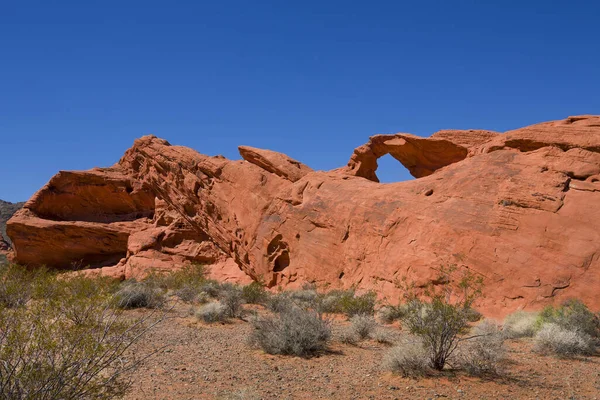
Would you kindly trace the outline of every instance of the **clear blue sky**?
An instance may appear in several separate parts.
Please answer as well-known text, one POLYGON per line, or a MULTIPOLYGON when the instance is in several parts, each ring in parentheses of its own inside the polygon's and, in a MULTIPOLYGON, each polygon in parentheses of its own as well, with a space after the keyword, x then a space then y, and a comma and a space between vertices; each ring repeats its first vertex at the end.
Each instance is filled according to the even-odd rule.
MULTIPOLYGON (((444 128, 484 128, 502 131, 537 122, 586 113, 600 113, 600 2, 596 1, 270 1, 0 1, 0 198, 11 201, 26 200, 57 171, 113 165, 138 136, 151 133, 206 154, 239 158, 236 147, 242 144, 282 151, 317 169, 331 169, 345 164, 355 148, 376 133, 409 132, 424 136, 444 128)), ((384 181, 407 179, 407 173, 400 164, 385 162, 381 176, 384 181)))

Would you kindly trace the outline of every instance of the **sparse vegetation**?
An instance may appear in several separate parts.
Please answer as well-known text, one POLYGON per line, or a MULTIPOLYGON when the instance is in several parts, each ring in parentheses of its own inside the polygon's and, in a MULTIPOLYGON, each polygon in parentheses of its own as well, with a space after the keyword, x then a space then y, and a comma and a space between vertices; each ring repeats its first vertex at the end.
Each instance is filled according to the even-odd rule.
POLYGON ((550 353, 565 357, 570 357, 578 355, 588 355, 593 354, 595 350, 595 346, 593 338, 587 334, 583 332, 575 330, 569 330, 555 323, 544 323, 533 339, 535 344, 534 350, 543 353, 550 353))
POLYGON ((394 347, 389 350, 383 359, 384 367, 393 372, 398 373, 405 377, 419 377, 427 375, 431 372, 429 355, 424 344, 419 338, 413 337, 394 347))
POLYGON ((122 396, 130 385, 124 374, 138 366, 138 360, 128 351, 159 319, 149 316, 133 319, 124 317, 121 310, 113 308, 111 298, 114 284, 107 279, 78 276, 59 277, 44 270, 28 271, 18 265, 9 265, 2 273, 2 282, 19 282, 22 292, 28 295, 0 305, 0 388, 0 399, 110 399, 122 396))
POLYGON ((359 314, 354 316, 350 319, 352 332, 353 331, 360 340, 365 339, 371 336, 371 335, 378 326, 376 319, 369 315, 359 314))
POLYGON ((518 311, 506 317, 503 326, 503 334, 506 338, 513 339, 525 337, 533 337, 536 332, 536 327, 538 316, 538 314, 533 312, 518 311))
POLYGON ((496 376, 502 374, 502 366, 506 356, 506 351, 504 345, 504 339, 499 324, 494 321, 488 320, 484 320, 473 328, 471 332, 472 338, 462 342, 459 349, 460 353, 460 364, 465 371, 473 376, 496 376))
POLYGON ((329 322, 325 320, 315 311, 302 309, 298 307, 290 307, 270 317, 259 318, 252 322, 253 330, 249 338, 249 344, 258 347, 271 354, 293 355, 307 357, 325 350, 331 338, 331 330, 329 322))
POLYGON ((242 298, 246 303, 251 304, 263 304, 267 301, 269 296, 263 284, 255 281, 247 285, 242 288, 242 298))
POLYGON ((397 320, 401 320, 406 314, 407 310, 406 305, 402 304, 397 306, 387 305, 378 310, 378 317, 380 321, 386 324, 390 324, 397 320))
POLYGON ((423 294, 426 300, 421 299, 417 294, 415 284, 407 284, 407 299, 406 312, 402 319, 402 324, 414 335, 419 337, 427 351, 430 365, 433 369, 442 370, 449 358, 453 356, 460 342, 465 339, 461 337, 468 332, 473 313, 472 308, 474 302, 481 294, 482 280, 465 270, 459 280, 454 281, 452 275, 456 270, 455 266, 443 267, 439 270, 440 276, 434 281, 439 283, 436 287, 432 284, 425 289, 423 294))
POLYGON ((242 290, 239 286, 228 284, 223 284, 221 290, 218 297, 220 302, 223 306, 225 310, 225 315, 229 318, 238 318, 242 316, 243 310, 243 297, 242 290))
POLYGON ((127 309, 138 308, 160 308, 165 302, 165 296, 163 292, 160 288, 155 287, 149 282, 144 281, 140 282, 126 282, 115 295, 115 305, 119 308, 127 309))
POLYGON ((583 333, 593 338, 600 338, 600 317, 589 310, 587 306, 579 300, 572 299, 565 302, 560 306, 556 308, 551 306, 546 307, 539 315, 536 321, 536 328, 540 329, 545 324, 551 323, 559 326, 566 330, 583 333))
POLYGON ((376 302, 376 293, 371 291, 361 295, 356 295, 355 290, 352 289, 348 290, 333 290, 325 293, 318 296, 318 306, 320 311, 326 313, 339 313, 347 315, 349 317, 360 314, 373 315, 376 302))
POLYGON ((226 321, 228 319, 226 307, 219 302, 213 302, 204 305, 200 307, 196 313, 196 317, 202 320, 207 323, 222 322, 226 321))

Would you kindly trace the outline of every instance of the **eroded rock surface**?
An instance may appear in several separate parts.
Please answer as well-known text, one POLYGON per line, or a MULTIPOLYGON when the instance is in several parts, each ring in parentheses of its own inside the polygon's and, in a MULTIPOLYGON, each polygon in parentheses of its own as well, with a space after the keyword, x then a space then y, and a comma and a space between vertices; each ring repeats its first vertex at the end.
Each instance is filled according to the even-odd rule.
POLYGON ((262 280, 272 287, 298 287, 307 282, 346 288, 374 289, 390 302, 397 302, 401 295, 400 282, 405 275, 421 284, 437 279, 439 265, 454 264, 484 276, 486 287, 482 310, 497 317, 519 308, 541 306, 576 296, 598 310, 600 282, 600 116, 583 116, 535 125, 502 134, 489 131, 440 131, 428 139, 406 134, 378 135, 354 151, 348 166, 330 172, 314 171, 282 154, 248 147, 239 148, 244 160, 234 161, 219 157, 209 157, 150 135, 137 140, 115 167, 84 172, 60 172, 9 221, 8 233, 14 244, 17 262, 66 268, 76 264, 102 268, 102 273, 129 278, 153 269, 171 269, 193 261, 210 264, 212 277, 236 281, 262 280), (389 153, 420 179, 389 184, 377 183, 377 158, 389 153))

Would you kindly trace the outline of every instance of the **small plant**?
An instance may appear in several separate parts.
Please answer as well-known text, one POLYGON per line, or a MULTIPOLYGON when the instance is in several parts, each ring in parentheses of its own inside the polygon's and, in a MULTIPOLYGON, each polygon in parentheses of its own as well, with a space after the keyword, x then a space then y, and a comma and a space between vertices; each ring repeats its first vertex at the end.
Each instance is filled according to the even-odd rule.
POLYGON ((388 329, 382 327, 378 327, 371 333, 370 337, 377 342, 381 344, 390 345, 397 341, 397 336, 393 332, 388 329))
POLYGON ((266 302, 269 296, 263 284, 255 281, 247 285, 242 288, 242 297, 244 301, 248 304, 262 304, 266 302))
POLYGON ((286 293, 279 293, 270 296, 267 301, 266 305, 269 310, 273 312, 278 313, 288 310, 288 309, 296 306, 296 304, 292 298, 286 293))
POLYGON ((545 323, 534 337, 534 350, 541 353, 550 353, 565 357, 570 357, 578 355, 592 355, 595 351, 595 346, 593 338, 584 332, 569 330, 555 323, 545 323))
POLYGON ((376 293, 372 291, 357 296, 354 290, 350 289, 351 290, 333 290, 320 296, 320 302, 319 306, 321 312, 330 313, 341 313, 346 315, 349 317, 360 314, 366 314, 371 315, 374 313, 374 309, 376 302, 376 293))
POLYGON ((405 316, 407 311, 406 306, 402 304, 397 306, 388 305, 381 308, 378 312, 378 317, 380 321, 386 324, 390 324, 397 320, 401 320, 405 316))
POLYGON ((460 279, 453 280, 452 274, 456 271, 455 265, 448 267, 443 267, 439 270, 440 276, 430 285, 426 288, 423 294, 427 300, 419 299, 415 284, 410 284, 406 286, 408 302, 406 306, 406 313, 401 320, 403 324, 413 335, 420 337, 429 357, 430 366, 434 369, 442 371, 448 359, 452 357, 460 342, 467 339, 462 337, 469 331, 469 323, 473 316, 472 306, 475 300, 481 296, 482 279, 475 276, 468 271, 464 271, 460 279))
POLYGON ((512 339, 527 337, 533 337, 536 332, 536 328, 538 317, 537 313, 521 311, 518 311, 507 316, 504 321, 503 330, 503 334, 505 338, 512 339))
POLYGON ((378 325, 376 321, 373 317, 369 315, 360 314, 353 316, 350 320, 351 324, 351 328, 358 338, 362 340, 367 339, 371 335, 378 325))
POLYGON ((479 377, 486 376, 494 376, 501 375, 502 371, 501 367, 505 359, 505 355, 504 338, 498 324, 494 321, 488 320, 484 320, 472 329, 472 338, 461 343, 459 350, 460 354, 460 364, 470 375, 479 377))
POLYGON ((295 307, 286 309, 271 317, 260 318, 252 322, 253 328, 249 338, 249 343, 253 346, 259 347, 269 354, 293 355, 307 357, 326 350, 328 344, 331 338, 331 325, 316 312, 295 307))
POLYGON ((337 337, 340 342, 343 343, 352 345, 356 345, 358 343, 359 339, 355 331, 351 329, 345 328, 347 329, 343 329, 337 333, 337 337))
POLYGON ((400 374, 405 377, 419 377, 428 375, 431 372, 429 360, 429 356, 423 344, 417 337, 390 349, 383 359, 384 367, 392 372, 400 374))
POLYGON ((213 302, 203 305, 196 313, 196 317, 202 320, 207 323, 222 322, 227 321, 227 312, 226 307, 222 304, 218 302, 213 302))
POLYGON ((128 282, 115 294, 114 299, 116 307, 125 309, 140 308, 160 308, 165 302, 165 297, 162 290, 151 286, 145 282, 128 282))
POLYGON ((237 286, 229 284, 223 284, 222 289, 218 297, 220 302, 224 307, 226 316, 230 318, 237 318, 242 316, 243 310, 243 299, 242 290, 237 286))

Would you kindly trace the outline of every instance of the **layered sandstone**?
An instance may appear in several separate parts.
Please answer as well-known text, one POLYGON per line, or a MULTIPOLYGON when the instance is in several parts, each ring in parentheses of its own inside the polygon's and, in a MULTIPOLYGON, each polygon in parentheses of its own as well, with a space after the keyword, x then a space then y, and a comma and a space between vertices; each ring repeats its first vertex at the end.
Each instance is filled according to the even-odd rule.
POLYGON ((242 161, 234 161, 219 157, 208 157, 149 135, 137 140, 114 167, 83 172, 60 172, 9 221, 8 233, 14 244, 16 261, 32 265, 103 267, 102 272, 130 278, 151 269, 171 269, 190 262, 210 263, 213 277, 238 281, 260 280, 272 287, 297 287, 308 281, 332 287, 374 289, 392 303, 401 296, 400 281, 406 276, 422 284, 435 280, 440 265, 454 264, 485 277, 486 295, 481 307, 491 315, 501 315, 518 308, 534 307, 576 296, 598 310, 600 282, 600 116, 583 116, 535 125, 502 134, 489 131, 440 131, 428 139, 407 134, 377 135, 355 150, 347 166, 330 172, 316 171, 280 153, 241 146, 242 161), (419 179, 389 184, 379 184, 376 173, 378 158, 389 153, 419 179))

